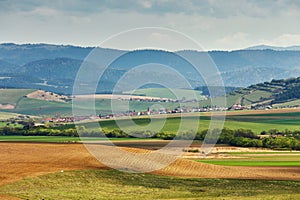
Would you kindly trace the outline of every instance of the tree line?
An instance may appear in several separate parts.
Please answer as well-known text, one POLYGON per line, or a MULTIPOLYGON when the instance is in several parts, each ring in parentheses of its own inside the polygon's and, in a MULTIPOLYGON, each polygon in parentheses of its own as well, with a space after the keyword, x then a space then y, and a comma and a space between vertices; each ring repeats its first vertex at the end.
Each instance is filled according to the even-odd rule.
POLYGON ((300 150, 300 130, 287 130, 281 131, 274 129, 263 131, 258 135, 251 130, 247 129, 238 129, 234 130, 225 128, 221 130, 216 129, 199 131, 195 133, 194 131, 190 130, 178 133, 169 131, 163 131, 156 133, 148 130, 146 131, 132 131, 131 133, 127 133, 119 129, 110 130, 105 128, 88 130, 83 125, 76 128, 74 127, 65 128, 41 127, 24 127, 22 128, 5 126, 0 128, 0 135, 11 135, 34 136, 54 136, 85 137, 97 137, 120 138, 157 138, 166 140, 179 139, 186 140, 184 139, 204 141, 206 143, 228 144, 227 145, 242 147, 260 147, 281 150, 300 150))

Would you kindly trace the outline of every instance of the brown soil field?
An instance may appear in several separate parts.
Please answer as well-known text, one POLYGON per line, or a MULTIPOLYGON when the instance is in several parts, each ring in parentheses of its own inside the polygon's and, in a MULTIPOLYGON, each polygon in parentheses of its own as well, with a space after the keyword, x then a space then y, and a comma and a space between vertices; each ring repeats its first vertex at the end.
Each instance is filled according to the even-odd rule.
MULTIPOLYGON (((32 177, 44 174, 69 170, 84 169, 108 169, 108 168, 96 160, 86 149, 83 144, 50 144, 28 143, 0 143, 0 167, 0 185, 10 183, 28 177, 32 177)), ((196 162, 185 159, 178 159, 169 166, 163 169, 152 172, 155 174, 184 177, 207 178, 219 178, 252 179, 291 180, 300 180, 300 167, 243 167, 221 166, 196 162)), ((122 147, 126 150, 140 153, 150 151, 141 149, 122 147)), ((103 149, 112 148, 105 145, 102 145, 103 149)), ((156 162, 159 162, 160 157, 156 162)), ((112 156, 108 154, 107 156, 112 156)))

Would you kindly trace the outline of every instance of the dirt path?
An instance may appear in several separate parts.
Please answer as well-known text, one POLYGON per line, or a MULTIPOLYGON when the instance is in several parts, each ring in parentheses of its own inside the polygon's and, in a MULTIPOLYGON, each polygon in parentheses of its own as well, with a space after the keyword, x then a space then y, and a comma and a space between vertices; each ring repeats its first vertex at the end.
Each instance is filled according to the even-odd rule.
MULTIPOLYGON (((47 144, 25 143, 0 143, 0 185, 10 183, 28 177, 32 177, 48 173, 59 172, 62 170, 91 169, 107 169, 107 167, 100 163, 92 156, 89 153, 82 144, 47 144)), ((155 174, 174 176, 190 177, 209 178, 235 178, 258 179, 263 179, 300 180, 300 167, 237 167, 210 165, 211 164, 200 163, 184 159, 179 159, 169 166, 159 171, 153 172, 155 174)), ((148 150, 135 149, 131 148, 130 151, 143 152, 148 150)), ((102 148, 108 148, 107 146, 102 148)))

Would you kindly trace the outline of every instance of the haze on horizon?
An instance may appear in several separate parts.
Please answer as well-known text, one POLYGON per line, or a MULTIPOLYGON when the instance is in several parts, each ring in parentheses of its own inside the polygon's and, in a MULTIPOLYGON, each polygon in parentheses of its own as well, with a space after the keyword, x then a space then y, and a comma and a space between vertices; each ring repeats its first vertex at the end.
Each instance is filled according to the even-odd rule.
MULTIPOLYGON (((294 0, 267 0, 263 1, 257 0, 188 0, 183 2, 178 0, 157 0, 151 1, 131 0, 127 1, 109 0, 99 1, 95 0, 83 1, 76 0, 54 1, 32 0, 21 1, 15 0, 0 0, 0 43, 14 42, 19 44, 30 43, 40 43, 61 44, 83 46, 96 46, 109 37, 123 31, 136 28, 147 27, 162 27, 175 30, 185 34, 196 41, 206 50, 229 50, 240 49, 261 44, 275 46, 289 46, 300 45, 300 1, 294 0)), ((124 49, 134 40, 129 40, 109 48, 124 49)), ((179 44, 168 47, 172 50, 185 49, 179 44)))

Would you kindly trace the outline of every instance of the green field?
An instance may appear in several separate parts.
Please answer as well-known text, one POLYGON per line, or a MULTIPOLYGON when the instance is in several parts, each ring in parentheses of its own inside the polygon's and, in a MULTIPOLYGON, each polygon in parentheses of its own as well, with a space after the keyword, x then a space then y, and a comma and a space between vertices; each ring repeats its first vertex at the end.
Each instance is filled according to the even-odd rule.
POLYGON ((294 152, 285 151, 283 152, 229 152, 225 154, 234 155, 234 158, 223 158, 207 159, 197 160, 195 161, 206 163, 218 165, 233 166, 255 166, 286 167, 300 167, 300 151, 294 152))
POLYGON ((37 177, 29 178, 6 185, 0 187, 0 194, 12 195, 24 199, 108 199, 112 200, 117 199, 142 199, 146 200, 159 199, 254 199, 270 199, 274 200, 281 199, 299 199, 300 195, 299 191, 300 187, 300 181, 278 181, 256 180, 213 179, 201 179, 181 178, 162 176, 147 174, 137 174, 125 173, 113 170, 83 170, 81 171, 68 171, 44 175, 37 177))
POLYGON ((241 104, 242 94, 236 93, 234 91, 234 93, 226 95, 226 98, 222 97, 217 97, 213 99, 213 104, 212 101, 210 99, 204 100, 199 102, 199 105, 202 106, 212 106, 223 107, 226 101, 226 106, 229 107, 235 104, 241 104))
POLYGON ((300 167, 300 161, 253 161, 249 160, 247 161, 243 161, 237 160, 239 161, 233 160, 225 160, 227 161, 221 160, 223 161, 217 160, 199 160, 199 162, 207 163, 211 164, 229 166, 265 166, 276 167, 274 166, 281 167, 300 167))
MULTIPOLYGON (((284 114, 281 118, 275 117, 277 118, 263 118, 259 115, 251 116, 253 115, 243 116, 227 116, 224 127, 231 129, 240 129, 238 128, 246 129, 250 129, 258 134, 263 131, 266 131, 272 129, 277 129, 283 131, 288 128, 290 130, 299 130, 300 128, 300 113, 294 115, 298 116, 291 118, 289 117, 284 117, 284 114)), ((148 128, 150 131, 152 126, 153 129, 165 119, 156 119, 151 122, 148 118, 141 118, 139 119, 135 119, 133 120, 138 126, 131 128, 138 130, 146 130, 142 127, 144 127, 150 123, 151 124, 148 128)), ((168 117, 162 131, 177 131, 179 125, 181 121, 181 117, 168 117)), ((182 125, 184 130, 190 130, 197 126, 197 120, 199 120, 199 116, 192 116, 188 117, 185 117, 185 121, 182 125)), ((200 116, 199 130, 204 130, 208 128, 210 121, 210 117, 204 116, 200 116)), ((101 121, 100 123, 101 127, 104 127, 110 129, 119 128, 114 120, 109 120, 107 121, 101 121)), ((123 119, 118 121, 122 123, 122 127, 128 128, 130 125, 130 119, 123 119)), ((279 113, 275 115, 280 115, 279 113)))
POLYGON ((36 90, 30 89, 0 89, 0 103, 3 104, 18 104, 18 101, 24 96, 25 96, 30 93, 36 90))
POLYGON ((274 104, 273 107, 276 108, 283 108, 288 107, 299 106, 300 104, 300 100, 292 100, 294 101, 290 101, 282 103, 274 104))
POLYGON ((252 154, 256 155, 257 154, 298 154, 300 157, 300 153, 299 151, 297 152, 293 151, 285 152, 287 151, 281 152, 276 152, 278 151, 272 152, 266 152, 263 151, 259 152, 228 152, 228 154, 237 155, 252 154))
POLYGON ((177 99, 180 100, 184 98, 185 99, 194 99, 201 100, 205 99, 203 95, 202 97, 202 92, 197 90, 179 89, 159 88, 147 88, 145 89, 138 89, 134 91, 123 92, 125 93, 123 94, 131 94, 143 96, 147 96, 163 98, 177 99))
POLYGON ((270 92, 268 92, 260 90, 255 90, 257 91, 254 91, 249 94, 244 95, 243 98, 244 98, 243 105, 250 105, 256 102, 261 102, 262 100, 262 98, 271 98, 269 97, 273 94, 270 92))
POLYGON ((4 120, 17 117, 18 115, 19 114, 7 112, 0 112, 0 120, 4 120))

